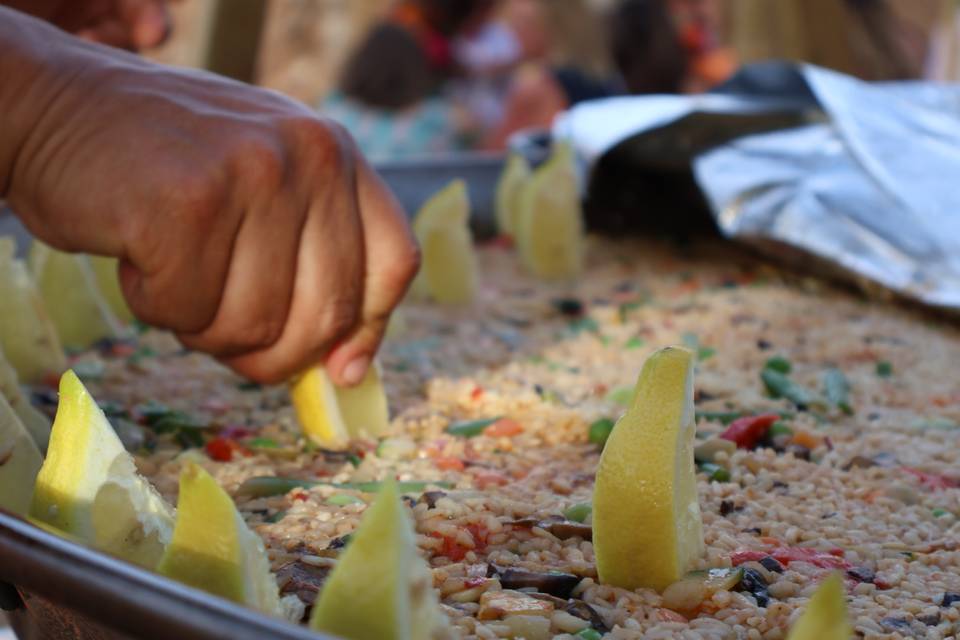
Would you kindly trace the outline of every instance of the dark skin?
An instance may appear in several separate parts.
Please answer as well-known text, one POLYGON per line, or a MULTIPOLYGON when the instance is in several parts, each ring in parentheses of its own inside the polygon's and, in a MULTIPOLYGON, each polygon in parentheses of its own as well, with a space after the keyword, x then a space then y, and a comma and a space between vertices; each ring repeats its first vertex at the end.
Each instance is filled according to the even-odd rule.
MULTIPOLYGON (((119 257, 122 289, 134 313, 145 322, 174 331, 185 346, 210 353, 246 377, 263 382, 278 382, 322 361, 337 384, 348 385, 361 381, 380 343, 390 314, 402 297, 419 264, 419 255, 401 208, 340 127, 283 96, 207 74, 157 65, 128 54, 77 39, 20 13, 0 8, 0 122, 0 192, 34 235, 60 249, 119 257)), ((29 3, 32 12, 87 36, 134 47, 161 41, 168 30, 161 3, 147 0, 41 1, 29 3)))

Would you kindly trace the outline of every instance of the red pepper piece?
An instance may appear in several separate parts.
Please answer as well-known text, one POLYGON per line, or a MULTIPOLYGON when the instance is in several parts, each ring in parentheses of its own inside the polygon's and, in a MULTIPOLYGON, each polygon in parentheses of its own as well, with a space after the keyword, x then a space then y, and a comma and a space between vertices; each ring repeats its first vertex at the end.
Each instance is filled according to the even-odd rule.
POLYGON ((932 490, 943 490, 960 486, 960 482, 955 479, 931 473, 924 472, 919 470, 907 467, 901 467, 902 470, 914 476, 920 483, 922 487, 932 490))
POLYGON ((214 460, 224 462, 228 462, 232 460, 234 449, 231 445, 232 441, 226 438, 221 437, 217 437, 206 443, 205 448, 207 455, 214 460))
POLYGON ((745 416, 735 420, 720 434, 721 438, 734 442, 738 448, 750 449, 755 447, 774 423, 780 419, 779 414, 763 414, 754 416, 745 416))

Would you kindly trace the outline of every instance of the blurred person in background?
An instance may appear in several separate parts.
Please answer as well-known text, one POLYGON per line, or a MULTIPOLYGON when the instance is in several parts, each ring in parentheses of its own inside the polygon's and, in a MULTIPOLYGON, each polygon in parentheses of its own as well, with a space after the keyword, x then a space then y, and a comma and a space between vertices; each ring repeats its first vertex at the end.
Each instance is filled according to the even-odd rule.
POLYGON ((347 60, 337 90, 320 103, 320 111, 344 126, 353 136, 362 150, 372 159, 383 160, 454 151, 466 148, 473 122, 450 96, 445 84, 462 69, 454 56, 454 42, 458 35, 483 24, 494 3, 489 0, 403 0, 396 5, 387 20, 375 26, 347 60))
POLYGON ((156 45, 170 27, 161 0, 8 0, 21 11, 0 7, 0 194, 34 235, 60 250, 118 257, 122 290, 134 313, 144 322, 173 331, 185 346, 212 354, 244 376, 263 382, 279 382, 323 361, 337 385, 361 382, 379 345, 390 314, 403 295, 418 266, 418 252, 401 208, 341 128, 316 116, 309 108, 278 94, 202 72, 158 65, 133 55, 74 37, 48 22, 86 37, 132 49, 156 45))

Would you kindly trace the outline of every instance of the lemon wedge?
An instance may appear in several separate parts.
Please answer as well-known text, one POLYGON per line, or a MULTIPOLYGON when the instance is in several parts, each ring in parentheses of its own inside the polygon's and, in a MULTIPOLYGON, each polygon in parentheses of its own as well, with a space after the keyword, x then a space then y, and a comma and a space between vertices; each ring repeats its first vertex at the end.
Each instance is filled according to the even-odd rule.
POLYGON ((385 434, 389 426, 389 415, 387 401, 380 377, 379 366, 375 364, 369 368, 365 377, 359 385, 347 388, 337 387, 331 380, 322 366, 314 367, 292 382, 291 397, 299 420, 306 435, 318 445, 328 448, 344 448, 350 439, 364 437, 373 439, 385 434))
POLYGON ((135 318, 123 295, 118 276, 118 259, 110 257, 89 255, 88 258, 93 270, 98 289, 116 318, 120 321, 127 324, 131 323, 135 318))
POLYGON ((593 505, 593 540, 601 582, 632 590, 643 587, 661 590, 682 577, 704 550, 693 453, 695 426, 693 398, 694 353, 682 347, 667 347, 652 354, 645 362, 627 412, 618 420, 603 449, 596 476, 593 505))
POLYGON ((50 434, 50 421, 31 404, 20 385, 16 372, 6 359, 0 349, 0 394, 4 397, 42 454, 46 451, 50 434))
POLYGON ((567 280, 577 277, 582 270, 584 249, 582 209, 577 188, 577 177, 574 167, 572 150, 566 145, 559 145, 545 164, 537 169, 523 185, 519 196, 514 231, 517 246, 523 263, 536 275, 544 279, 555 280, 567 280))
POLYGON ((498 230, 503 234, 510 236, 515 234, 515 223, 519 208, 519 202, 523 187, 531 175, 531 170, 527 161, 522 155, 514 153, 509 155, 507 162, 497 184, 495 195, 495 214, 498 230))
POLYGON ((0 316, 0 344, 9 362, 16 370, 20 381, 31 384, 41 382, 47 376, 53 374, 58 375, 66 369, 66 360, 55 328, 31 277, 23 262, 15 258, 15 245, 12 238, 3 236, 0 240, 0 300, 4 300, 4 311, 0 316))
POLYGON ((372 506, 368 508, 345 550, 324 585, 313 608, 310 621, 311 628, 351 640, 424 640, 443 636, 448 623, 438 604, 432 583, 432 575, 426 562, 418 553, 412 524, 403 504, 395 480, 385 481, 372 506))
POLYGON ((189 462, 181 472, 176 522, 172 538, 156 568, 159 573, 186 584, 272 615, 283 616, 276 580, 270 570, 270 563, 262 540, 247 526, 230 497, 210 474, 197 464, 189 462))
POLYGON ((29 266, 64 347, 83 350, 99 339, 118 335, 121 329, 111 310, 97 288, 96 278, 87 256, 58 251, 38 241, 34 241, 30 251, 29 266))
POLYGON ((173 511, 147 480, 138 474, 133 459, 123 446, 101 410, 74 373, 68 370, 60 379, 59 401, 46 458, 37 477, 31 509, 32 516, 99 549, 150 569, 154 568, 171 536, 173 525, 173 511))
POLYGON ((470 208, 466 185, 463 180, 457 179, 429 199, 421 208, 413 221, 413 229, 422 251, 422 267, 412 286, 414 292, 442 304, 467 304, 474 298, 477 286, 477 267, 472 238, 468 224, 470 208))
POLYGON ((21 515, 26 515, 30 506, 35 480, 42 463, 42 455, 31 437, 6 399, 0 394, 0 507, 21 515))
POLYGON ((848 619, 843 582, 839 574, 835 573, 823 581, 811 598, 806 609, 790 631, 786 640, 848 640, 854 636, 848 619))

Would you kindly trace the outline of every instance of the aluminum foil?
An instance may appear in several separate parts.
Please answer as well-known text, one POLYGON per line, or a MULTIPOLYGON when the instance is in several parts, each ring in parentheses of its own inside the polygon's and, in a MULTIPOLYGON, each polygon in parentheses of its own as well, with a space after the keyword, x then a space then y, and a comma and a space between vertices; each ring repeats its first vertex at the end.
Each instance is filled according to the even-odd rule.
POLYGON ((662 96, 617 98, 579 105, 557 119, 553 134, 572 143, 587 177, 600 156, 624 144, 642 158, 651 137, 674 139, 677 147, 690 150, 687 159, 723 234, 807 267, 827 267, 866 286, 885 289, 941 309, 960 312, 960 86, 917 82, 869 83, 814 66, 783 63, 766 63, 747 67, 719 90, 702 96, 662 96), (775 113, 797 116, 788 128, 776 127, 757 133, 749 125, 775 113))

